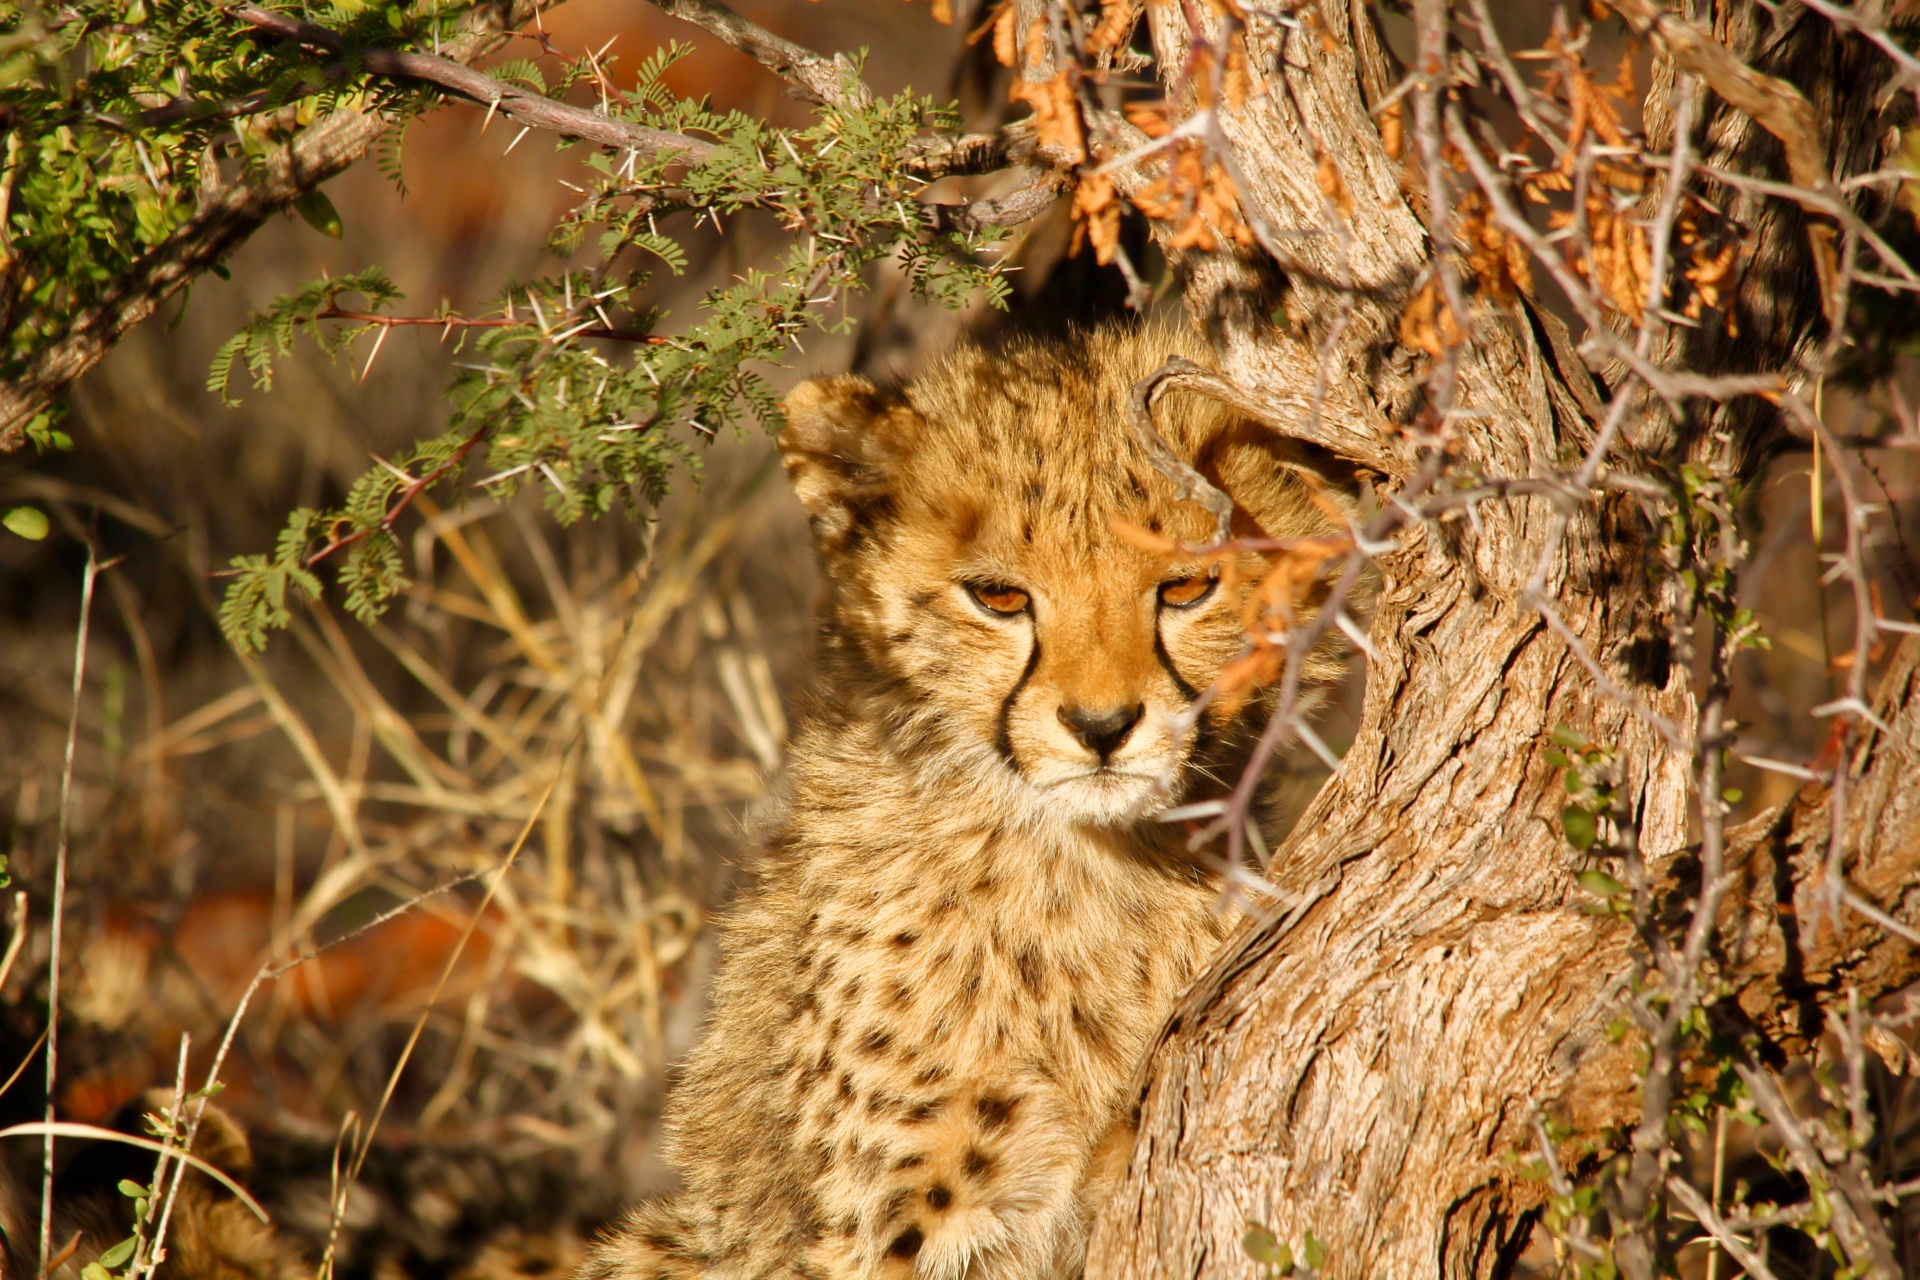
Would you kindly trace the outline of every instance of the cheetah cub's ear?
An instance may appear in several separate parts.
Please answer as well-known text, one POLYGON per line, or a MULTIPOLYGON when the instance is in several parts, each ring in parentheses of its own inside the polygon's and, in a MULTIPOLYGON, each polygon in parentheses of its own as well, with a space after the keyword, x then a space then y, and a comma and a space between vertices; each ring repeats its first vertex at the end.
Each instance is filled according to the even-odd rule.
POLYGON ((834 554, 850 548, 855 530, 887 505, 891 486, 890 466, 903 455, 918 423, 914 413, 903 401, 885 394, 864 377, 849 375, 806 381, 789 393, 783 406, 788 425, 777 437, 791 485, 809 514, 816 542, 823 553, 834 554))

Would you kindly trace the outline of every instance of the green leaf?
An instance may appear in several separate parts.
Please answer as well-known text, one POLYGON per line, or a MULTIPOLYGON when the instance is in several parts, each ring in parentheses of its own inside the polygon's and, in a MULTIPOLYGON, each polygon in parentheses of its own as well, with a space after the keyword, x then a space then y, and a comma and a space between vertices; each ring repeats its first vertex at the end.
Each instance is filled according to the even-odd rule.
POLYGON ((1594 844, 1597 838, 1597 815, 1580 805, 1570 805, 1562 810, 1562 821, 1567 841, 1583 853, 1594 844))
POLYGON ((343 233, 343 225, 340 215, 328 197, 317 187, 306 192, 293 202, 292 209, 314 229, 331 238, 340 239, 343 233))
POLYGON ((1273 1268, 1284 1276, 1292 1271, 1292 1252, 1285 1243, 1279 1242, 1265 1226, 1251 1225, 1242 1237, 1243 1251, 1255 1261, 1273 1268))
POLYGON ((49 535, 50 527, 47 516, 36 508, 23 506, 10 509, 0 519, 5 528, 17 535, 30 541, 41 541, 49 535))
POLYGON ((122 1179, 118 1184, 118 1190, 124 1196, 131 1198, 141 1198, 148 1197, 150 1193, 146 1187, 127 1179, 122 1179))
POLYGON ((117 1268, 126 1262, 132 1255, 136 1242, 135 1238, 130 1236, 111 1246, 100 1255, 97 1261, 99 1265, 109 1269, 117 1268))
POLYGON ((1589 869, 1576 873, 1575 880, 1582 888, 1603 898, 1612 898, 1628 892, 1626 886, 1610 874, 1597 869, 1589 869))
POLYGON ((1583 751, 1589 747, 1589 740, 1577 731, 1561 725, 1552 731, 1551 737, 1554 742, 1572 751, 1583 751))
POLYGON ((1309 1268, 1318 1271, 1324 1266, 1326 1256, 1325 1247, 1312 1232, 1307 1231, 1303 1243, 1303 1256, 1309 1268))
POLYGON ((105 1267, 96 1261, 87 1263, 81 1270, 81 1280, 113 1280, 112 1273, 105 1267))

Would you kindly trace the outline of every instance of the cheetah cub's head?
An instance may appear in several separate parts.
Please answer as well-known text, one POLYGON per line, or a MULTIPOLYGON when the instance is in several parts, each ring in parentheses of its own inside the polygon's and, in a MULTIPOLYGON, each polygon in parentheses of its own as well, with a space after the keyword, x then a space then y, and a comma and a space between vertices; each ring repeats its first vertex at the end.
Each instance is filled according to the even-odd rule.
MULTIPOLYGON (((1178 734, 1174 721, 1242 650, 1245 585, 1231 590, 1197 563, 1167 565, 1117 533, 1122 520, 1194 545, 1212 541, 1213 518, 1155 471, 1128 425, 1129 388, 1173 353, 1203 359, 1197 340, 1164 327, 1105 330, 1058 342, 1026 342, 991 351, 966 347, 898 394, 851 375, 806 383, 789 395, 780 445, 831 584, 825 629, 829 675, 840 695, 861 699, 862 718, 882 725, 902 755, 934 770, 963 772, 994 795, 1078 824, 1117 825, 1231 785, 1266 701, 1257 693, 1212 701, 1193 734, 1178 734)), ((1235 533, 1291 538, 1326 531, 1328 520, 1310 500, 1294 446, 1210 401, 1173 393, 1156 406, 1157 424, 1172 448, 1236 500, 1235 533)), ((1266 562, 1249 554, 1238 579, 1257 581, 1266 562)))

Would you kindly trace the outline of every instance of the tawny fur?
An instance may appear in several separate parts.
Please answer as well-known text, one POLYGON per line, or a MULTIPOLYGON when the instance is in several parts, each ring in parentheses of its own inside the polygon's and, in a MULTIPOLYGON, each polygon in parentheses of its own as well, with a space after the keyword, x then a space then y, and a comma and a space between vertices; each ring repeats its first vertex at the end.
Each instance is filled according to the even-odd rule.
MULTIPOLYGON (((829 579, 818 686, 798 722, 784 794, 748 888, 726 922, 710 1027, 669 1104, 670 1156, 685 1173, 679 1199, 639 1210, 595 1251, 583 1280, 677 1280, 682 1277, 924 1277, 928 1280, 1037 1280, 1078 1274, 1091 1215, 1130 1151, 1128 1082, 1157 1027, 1227 927, 1214 877, 1183 851, 1184 830, 1152 820, 1169 805, 1222 793, 1238 775, 1264 703, 1248 693, 1215 700, 1195 733, 1178 739, 1171 722, 1243 647, 1244 587, 1218 589, 1187 609, 1162 602, 1160 585, 1198 572, 1139 550, 1117 532, 1121 521, 1197 544, 1212 541, 1212 519, 1154 471, 1127 425, 1128 388, 1173 352, 1203 358, 1194 340, 1152 327, 958 354, 895 397, 856 377, 810 382, 790 396, 781 446, 829 579), (1141 718, 1104 761, 1066 726, 1065 712, 1135 708, 1141 718), (1027 611, 1002 617, 968 588, 1020 588, 1027 611)), ((1286 537, 1325 531, 1286 444, 1209 403, 1173 396, 1156 410, 1168 442, 1236 499, 1238 532, 1286 537)), ((1265 567, 1252 555, 1240 566, 1243 583, 1265 567)))

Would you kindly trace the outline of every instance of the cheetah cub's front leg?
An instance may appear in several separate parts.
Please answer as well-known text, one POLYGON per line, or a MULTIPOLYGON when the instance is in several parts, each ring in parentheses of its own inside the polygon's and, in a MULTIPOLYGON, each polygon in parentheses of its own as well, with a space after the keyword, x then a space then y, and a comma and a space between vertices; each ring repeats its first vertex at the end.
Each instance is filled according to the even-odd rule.
POLYGON ((1086 1124, 1060 1092, 1038 1078, 1019 1080, 1002 1077, 987 1085, 954 1089, 951 1105, 923 1124, 895 1127, 884 1137, 869 1135, 888 1151, 904 1152, 870 1167, 884 1170, 877 1179, 855 1173, 830 1200, 829 1216, 839 1215, 841 1240, 824 1246, 819 1256, 829 1274, 853 1276, 911 1272, 931 1280, 1006 1280, 1077 1275, 1084 1251, 1085 1219, 1111 1181, 1097 1176, 1095 1153, 1086 1150, 1086 1124))
MULTIPOLYGON (((726 922, 710 1027, 669 1100, 669 1155, 685 1173, 680 1199, 642 1210, 595 1255, 587 1280, 802 1277, 818 1280, 1067 1280, 1081 1269, 1090 1223, 1129 1149, 1127 1090, 1142 1053, 1224 929, 1215 884, 1156 813, 1215 794, 1241 774, 1267 695, 1243 689, 1193 705, 1241 648, 1244 599, 1265 565, 1251 553, 1233 570, 1149 554, 1115 532, 1130 525, 1194 546, 1214 539, 1212 515, 1179 499, 1123 424, 1131 386, 1172 353, 1207 358, 1193 339, 1152 328, 1107 330, 1059 343, 962 350, 897 396, 852 377, 804 385, 789 398, 781 447, 827 579, 816 686, 798 717, 781 804, 766 821, 751 883, 726 922)), ((1327 528, 1286 445, 1215 404, 1173 399, 1155 409, 1170 447, 1236 500, 1235 532, 1249 538, 1298 538, 1327 528)), ((1313 660, 1310 679, 1336 674, 1333 661, 1313 660)))

